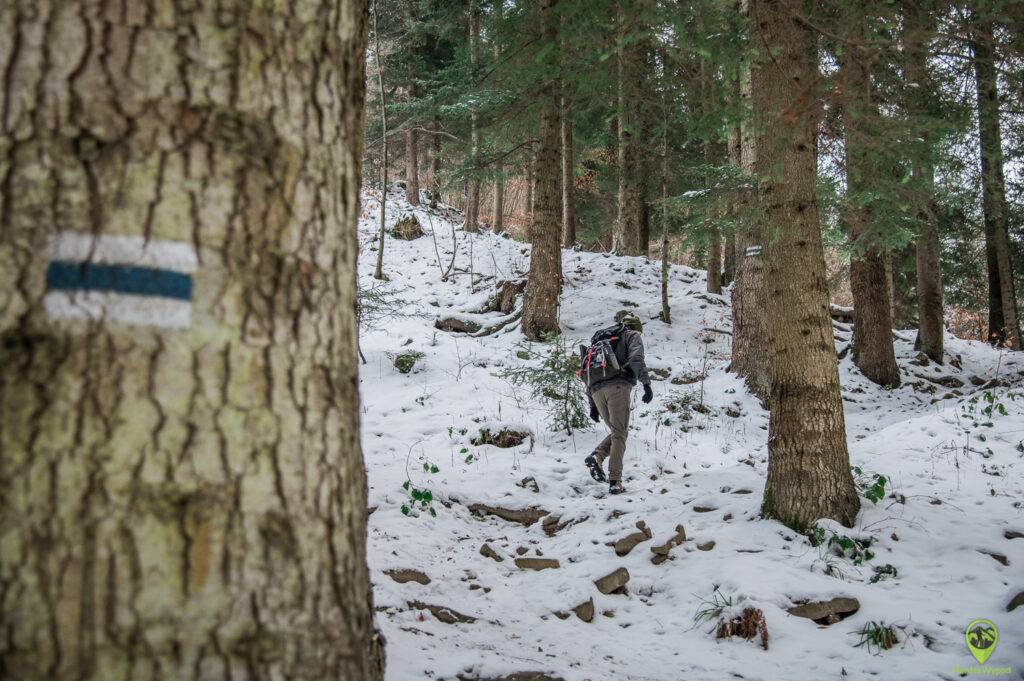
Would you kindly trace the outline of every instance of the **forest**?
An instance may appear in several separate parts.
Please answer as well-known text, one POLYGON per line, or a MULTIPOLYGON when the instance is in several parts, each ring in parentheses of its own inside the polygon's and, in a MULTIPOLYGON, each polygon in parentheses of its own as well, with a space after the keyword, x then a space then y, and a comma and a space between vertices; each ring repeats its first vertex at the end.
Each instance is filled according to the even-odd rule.
POLYGON ((1019 313, 1024 244, 1024 0, 0 0, 0 680, 597 681, 868 679, 911 681, 991 676, 1024 680, 1024 360, 1019 313))

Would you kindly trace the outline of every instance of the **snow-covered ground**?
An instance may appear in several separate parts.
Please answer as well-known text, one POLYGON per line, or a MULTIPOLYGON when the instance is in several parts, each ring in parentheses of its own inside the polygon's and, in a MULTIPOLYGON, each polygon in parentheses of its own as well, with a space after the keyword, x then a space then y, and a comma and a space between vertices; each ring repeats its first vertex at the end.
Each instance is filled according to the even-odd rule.
MULTIPOLYGON (((842 535, 873 539, 874 557, 860 565, 834 556, 776 522, 758 517, 767 464, 767 414, 727 369, 731 324, 727 299, 705 294, 705 272, 674 266, 671 271, 672 326, 659 322, 659 262, 564 250, 561 326, 568 339, 583 340, 621 309, 635 310, 644 321, 648 365, 669 375, 654 382, 655 401, 644 406, 637 389, 625 464, 627 494, 615 498, 589 476, 581 460, 606 433, 601 425, 569 435, 547 429, 545 413, 495 373, 523 362, 516 354, 522 336, 517 323, 482 339, 434 329, 434 319, 478 310, 493 292, 495 281, 511 278, 528 268, 528 245, 486 233, 468 236, 459 229, 455 276, 441 283, 440 271, 451 259, 454 212, 415 210, 428 235, 409 242, 386 238, 384 269, 410 317, 388 320, 360 336, 366 362, 361 371, 363 445, 369 477, 369 557, 378 622, 387 640, 388 680, 491 678, 529 670, 571 680, 882 679, 886 681, 963 678, 955 669, 978 666, 964 643, 964 627, 975 618, 989 618, 999 627, 999 644, 986 667, 1013 669, 1005 678, 1024 679, 1024 606, 1007 613, 1007 605, 1024 585, 1024 500, 1024 392, 1019 387, 1024 359, 948 335, 945 367, 914 365, 913 332, 899 332, 896 349, 904 380, 900 389, 885 391, 862 379, 848 355, 840 361, 851 461, 867 475, 878 473, 892 478, 880 503, 864 500, 856 528, 821 523, 842 535), (717 591, 734 604, 727 616, 750 606, 763 610, 770 638, 767 652, 754 640, 714 638, 714 621, 695 624, 695 615, 717 591), (797 602, 838 596, 858 598, 860 611, 827 627, 786 612, 797 602), (470 439, 502 424, 531 430, 533 438, 516 447, 473 446, 470 439), (869 650, 855 633, 871 621, 895 625, 900 640, 892 650, 869 650), (545 518, 528 526, 468 510, 472 504, 547 512, 545 518), (435 514, 403 515, 407 482, 432 494, 435 514), (654 535, 621 558, 608 544, 634 531, 642 519, 654 535), (629 570, 626 593, 603 595, 592 582, 622 566, 629 570), (688 540, 671 550, 670 559, 655 566, 650 548, 672 538, 681 524, 688 540), (517 555, 558 559, 560 567, 541 571, 517 568, 517 555), (392 365, 395 352, 423 352, 412 373, 402 374, 392 365), (396 582, 386 570, 421 570, 431 582, 396 582), (572 608, 592 598, 597 613, 589 624, 572 613, 572 608), (705 406, 706 410, 667 410, 669 400, 705 406), (955 379, 964 385, 955 390, 921 377, 955 379), (870 581, 884 564, 894 567, 897 575, 870 581), (985 393, 996 397, 992 418, 984 415, 985 393), (500 562, 479 553, 484 542, 505 559, 500 562)), ((359 229, 361 286, 371 287, 379 200, 367 193, 359 229)), ((410 209, 398 193, 389 195, 389 225, 410 209)), ((849 343, 849 327, 837 324, 837 349, 849 343)), ((497 312, 475 317, 489 324, 505 319, 497 312)))

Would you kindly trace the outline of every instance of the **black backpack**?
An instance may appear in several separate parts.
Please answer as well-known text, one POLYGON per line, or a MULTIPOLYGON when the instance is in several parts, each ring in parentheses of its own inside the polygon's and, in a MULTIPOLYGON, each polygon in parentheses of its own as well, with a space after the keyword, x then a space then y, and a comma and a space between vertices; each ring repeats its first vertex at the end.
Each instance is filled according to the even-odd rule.
POLYGON ((589 387, 599 382, 624 374, 628 369, 625 365, 624 359, 620 359, 619 352, 619 342, 626 330, 623 324, 617 324, 613 326, 598 330, 592 337, 589 346, 579 345, 581 367, 577 374, 585 384, 589 387))

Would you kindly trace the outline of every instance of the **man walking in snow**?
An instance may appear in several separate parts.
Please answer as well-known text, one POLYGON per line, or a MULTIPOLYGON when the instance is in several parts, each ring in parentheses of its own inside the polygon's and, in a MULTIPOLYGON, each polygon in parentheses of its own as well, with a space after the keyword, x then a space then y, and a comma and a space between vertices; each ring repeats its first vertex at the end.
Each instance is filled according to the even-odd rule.
POLYGON ((621 370, 617 375, 588 385, 587 391, 590 407, 590 417, 596 422, 603 420, 608 427, 610 433, 585 460, 593 479, 600 481, 609 480, 609 493, 618 495, 624 491, 622 483, 622 470, 630 413, 630 399, 632 387, 639 381, 643 386, 643 403, 650 403, 653 397, 650 379, 645 362, 641 320, 635 314, 624 314, 620 320, 620 327, 612 338, 614 353, 621 370), (602 467, 605 460, 610 458, 609 469, 607 479, 602 467))

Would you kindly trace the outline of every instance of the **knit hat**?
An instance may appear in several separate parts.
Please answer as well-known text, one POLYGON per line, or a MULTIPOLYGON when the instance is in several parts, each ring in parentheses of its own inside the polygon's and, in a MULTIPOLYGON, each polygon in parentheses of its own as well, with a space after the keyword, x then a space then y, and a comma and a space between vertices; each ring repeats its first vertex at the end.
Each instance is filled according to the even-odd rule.
POLYGON ((619 321, 627 328, 642 333, 643 329, 642 323, 639 317, 632 313, 623 314, 619 321))

